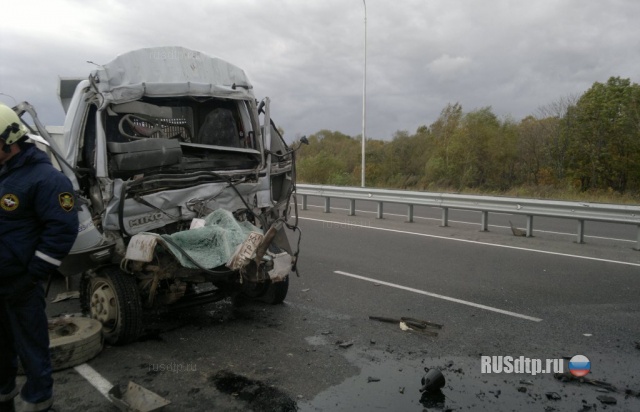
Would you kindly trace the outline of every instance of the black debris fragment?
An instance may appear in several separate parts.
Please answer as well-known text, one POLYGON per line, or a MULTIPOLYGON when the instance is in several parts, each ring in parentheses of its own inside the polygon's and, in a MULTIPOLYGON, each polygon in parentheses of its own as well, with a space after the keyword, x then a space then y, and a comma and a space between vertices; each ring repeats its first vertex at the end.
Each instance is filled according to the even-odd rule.
POLYGON ((345 349, 351 347, 354 343, 353 341, 349 341, 343 342, 344 341, 339 341, 335 343, 341 348, 345 349))
POLYGON ((421 325, 425 327, 429 326, 438 329, 442 329, 443 325, 434 322, 407 317, 401 317, 401 320, 409 324, 412 323, 421 325))
POLYGON ((426 373, 424 377, 421 379, 422 387, 419 392, 433 392, 438 391, 445 386, 445 379, 443 375, 439 369, 433 368, 429 369, 425 368, 426 373))
POLYGON ((546 396, 548 400, 552 400, 556 401, 561 400, 561 396, 556 392, 549 392, 545 393, 545 397, 546 396))
POLYGON ((608 405, 613 405, 617 404, 617 400, 614 398, 610 396, 606 395, 601 395, 596 398, 597 399, 602 403, 608 405))
POLYGON ((370 383, 375 382, 379 382, 380 380, 380 378, 374 377, 368 377, 367 382, 370 383))
POLYGON ((523 386, 521 386, 517 388, 518 392, 525 393, 527 392, 527 388, 523 386))
POLYGON ((582 383, 587 383, 607 390, 611 392, 617 392, 616 387, 604 381, 592 379, 585 377, 577 377, 567 372, 563 373, 558 373, 554 374, 554 377, 562 382, 575 381, 582 383))
POLYGON ((430 329, 442 329, 444 325, 436 323, 407 317, 401 317, 400 319, 384 317, 374 316, 369 316, 369 319, 387 323, 400 324, 404 324, 408 329, 421 332, 427 335, 435 337, 438 336, 438 333, 430 329))

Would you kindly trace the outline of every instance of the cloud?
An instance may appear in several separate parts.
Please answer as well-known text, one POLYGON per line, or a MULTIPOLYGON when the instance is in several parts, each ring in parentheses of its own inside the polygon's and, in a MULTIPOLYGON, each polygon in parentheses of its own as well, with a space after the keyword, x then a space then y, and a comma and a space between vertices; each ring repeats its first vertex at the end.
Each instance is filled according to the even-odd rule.
POLYGON ((445 54, 430 62, 427 66, 430 72, 442 79, 451 79, 464 74, 465 69, 468 68, 471 63, 471 58, 459 56, 453 57, 447 54, 445 54))
MULTIPOLYGON (((364 9, 362 1, 227 0, 175 1, 76 0, 7 2, 4 15, 29 17, 5 19, 0 28, 0 92, 34 103, 45 124, 61 124, 64 118, 56 93, 58 76, 85 76, 95 67, 86 61, 102 64, 127 51, 141 47, 179 45, 223 58, 243 68, 249 75, 258 97, 271 96, 274 116, 288 139, 327 128, 355 136, 361 133, 364 60, 364 9)), ((490 105, 497 115, 519 119, 564 96, 584 93, 595 81, 605 81, 611 76, 630 77, 635 83, 640 59, 640 28, 634 17, 640 15, 640 2, 613 0, 605 3, 563 0, 469 2, 462 0, 408 0, 393 3, 382 0, 367 0, 367 136, 390 139, 397 130, 415 131, 416 127, 433 123, 447 103, 460 102, 466 111, 490 105)), ((12 100, 0 94, 0 101, 12 104, 12 100)))

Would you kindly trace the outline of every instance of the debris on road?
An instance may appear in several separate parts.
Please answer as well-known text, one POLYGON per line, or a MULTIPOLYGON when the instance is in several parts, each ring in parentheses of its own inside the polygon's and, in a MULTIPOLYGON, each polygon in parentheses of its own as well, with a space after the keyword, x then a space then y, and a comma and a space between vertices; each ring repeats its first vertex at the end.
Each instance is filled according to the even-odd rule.
POLYGON ((636 349, 640 349, 640 341, 635 341, 636 349))
POLYGON ((445 379, 443 375, 439 369, 435 368, 430 368, 432 369, 425 368, 426 374, 421 378, 422 387, 419 392, 432 392, 439 391, 445 384, 445 379))
POLYGON ((143 387, 131 381, 130 381, 126 391, 122 393, 120 386, 116 384, 108 393, 110 400, 121 410, 127 412, 147 412, 156 411, 171 403, 170 401, 143 387))
POLYGON ((352 341, 337 341, 336 344, 341 348, 345 349, 350 347, 355 343, 352 341))
POLYGON ((369 316, 369 319, 378 321, 386 323, 398 324, 400 328, 404 331, 412 330, 420 332, 430 336, 437 337, 438 333, 427 328, 441 329, 443 325, 428 321, 420 320, 412 318, 406 317, 401 317, 400 319, 384 317, 374 316, 369 316))
POLYGON ((577 377, 567 372, 563 373, 555 373, 554 377, 562 382, 575 381, 582 383, 587 383, 607 390, 611 392, 617 392, 617 388, 611 384, 607 382, 599 380, 592 379, 584 377, 577 377))
POLYGON ((379 382, 380 380, 380 378, 374 377, 368 377, 367 382, 370 383, 375 382, 379 382))
POLYGON ((610 396, 605 395, 601 395, 596 398, 597 399, 602 403, 606 405, 613 405, 617 404, 617 400, 614 398, 610 396))
POLYGON ((550 400, 556 401, 561 400, 561 396, 556 392, 549 392, 545 393, 545 395, 549 401, 550 400))
POLYGON ((421 325, 425 327, 432 327, 438 329, 442 329, 444 325, 428 321, 422 320, 406 317, 401 317, 401 319, 409 324, 412 324, 421 325))

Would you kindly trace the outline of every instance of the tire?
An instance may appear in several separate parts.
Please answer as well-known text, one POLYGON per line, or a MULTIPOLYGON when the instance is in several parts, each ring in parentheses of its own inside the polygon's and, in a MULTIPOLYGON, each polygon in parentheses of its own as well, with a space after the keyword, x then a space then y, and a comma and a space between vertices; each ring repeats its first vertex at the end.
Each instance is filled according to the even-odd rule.
MULTIPOLYGON (((79 317, 73 317, 71 318, 58 318, 49 320, 49 331, 51 362, 53 371, 56 371, 76 366, 86 362, 99 354, 103 348, 102 323, 92 319, 79 317)), ((18 374, 25 374, 20 364, 18 374)))
POLYGON ((102 322, 104 339, 111 345, 122 345, 136 341, 142 335, 142 308, 140 296, 135 278, 115 268, 110 268, 100 272, 97 276, 91 278, 86 299, 82 305, 89 308, 90 317, 102 322))
POLYGON ((103 347, 102 325, 98 322, 92 319, 86 318, 64 318, 50 323, 49 333, 50 339, 50 348, 52 367, 54 371, 72 367, 83 363, 95 357, 102 351, 103 347))
POLYGON ((262 297, 262 300, 267 303, 273 305, 277 304, 281 304, 285 299, 287 295, 289 286, 289 276, 286 276, 284 280, 279 282, 270 283, 265 293, 262 297))

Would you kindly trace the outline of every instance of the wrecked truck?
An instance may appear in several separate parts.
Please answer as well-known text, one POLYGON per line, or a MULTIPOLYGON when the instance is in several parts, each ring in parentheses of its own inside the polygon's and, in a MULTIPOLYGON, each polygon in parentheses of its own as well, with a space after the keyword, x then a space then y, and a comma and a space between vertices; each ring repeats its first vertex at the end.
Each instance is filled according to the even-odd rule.
POLYGON ((290 273, 296 269, 300 236, 297 226, 297 205, 295 201, 295 150, 287 146, 270 116, 270 99, 257 100, 245 71, 225 61, 180 47, 162 47, 130 51, 93 70, 87 79, 60 79, 59 96, 66 113, 62 134, 56 138, 49 135, 28 102, 15 107, 21 116, 27 111, 33 119, 35 131, 46 141, 57 164, 73 183, 79 207, 80 225, 77 241, 59 269, 63 275, 78 278, 82 310, 102 323, 105 340, 112 344, 123 344, 137 340, 143 331, 143 314, 200 305, 228 298, 260 299, 273 304, 282 302, 287 295, 290 273))

